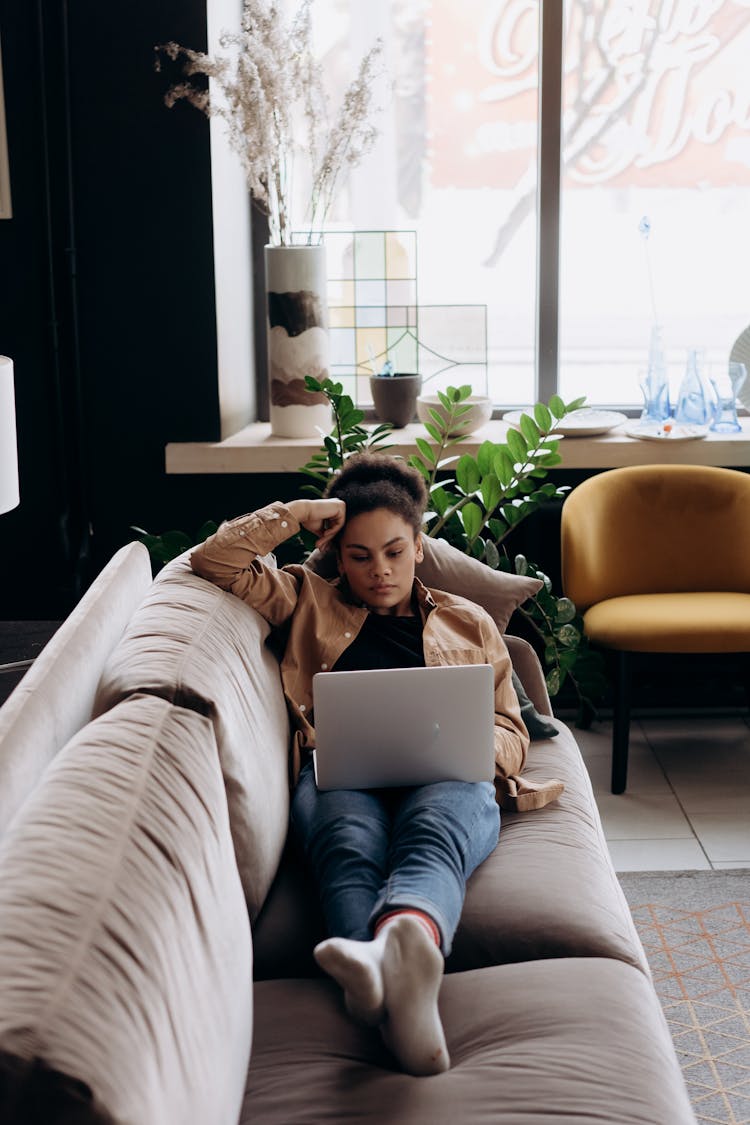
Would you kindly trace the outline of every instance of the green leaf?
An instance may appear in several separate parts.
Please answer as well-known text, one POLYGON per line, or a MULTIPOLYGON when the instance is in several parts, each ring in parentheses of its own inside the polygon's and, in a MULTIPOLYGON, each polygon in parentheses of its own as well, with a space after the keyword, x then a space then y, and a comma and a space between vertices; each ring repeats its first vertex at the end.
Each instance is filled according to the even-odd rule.
POLYGON ((481 529, 483 518, 483 512, 479 505, 473 502, 469 502, 462 508, 460 513, 465 531, 469 540, 473 540, 478 536, 481 529))
POLYGON ((506 442, 511 456, 516 463, 521 463, 525 462, 528 450, 527 442, 521 433, 517 430, 513 428, 509 428, 506 435, 506 442))
POLYGON ((499 445, 493 458, 492 466, 496 475, 503 486, 509 485, 514 475, 514 466, 510 456, 505 446, 499 445))
POLYGON ((517 506, 510 504, 506 504, 499 510, 503 518, 511 527, 516 525, 522 518, 522 514, 517 506))
POLYGON ((520 424, 521 431, 530 448, 536 448, 541 438, 540 430, 535 421, 525 413, 521 415, 520 424))
MULTIPOLYGON (((429 407, 428 413, 440 431, 442 434, 446 427, 446 417, 433 407, 429 407)), ((446 407, 446 411, 450 411, 450 407, 446 407)))
POLYGON ((558 420, 564 417, 566 410, 565 404, 559 395, 555 394, 550 398, 548 406, 553 416, 558 420))
POLYGON ((442 444, 442 434, 434 424, 430 422, 425 422, 423 424, 426 431, 433 440, 439 444, 442 444))
POLYGON ((328 476, 316 471, 308 466, 304 466, 299 469, 300 473, 311 477, 324 483, 328 481, 328 476))
POLYGON ((430 465, 434 466, 436 462, 436 456, 430 444, 424 439, 420 437, 416 437, 416 444, 425 462, 430 465))
POLYGON ((456 467, 456 479, 459 487, 465 495, 469 495, 476 491, 479 487, 480 481, 480 473, 475 459, 468 454, 466 454, 459 458, 456 467))
POLYGON ((496 570, 498 569, 500 562, 500 555, 495 543, 490 540, 485 542, 484 551, 484 561, 491 569, 496 570))
POLYGON ((190 538, 185 532, 174 530, 166 532, 159 536, 147 536, 144 540, 152 559, 158 562, 166 563, 177 557, 190 548, 193 544, 190 538))
POLYGON ((488 513, 493 511, 500 501, 502 497, 502 489, 499 479, 494 473, 491 472, 481 478, 480 491, 485 508, 488 513))
POLYGON ((441 485, 430 492, 430 501, 441 517, 452 505, 455 499, 449 495, 441 485))
POLYGON ((362 410, 352 408, 344 412, 340 413, 340 422, 342 430, 357 426, 363 421, 365 416, 362 410))
POLYGON ((561 597, 557 599, 556 616, 557 623, 565 624, 573 621, 577 612, 576 607, 572 600, 566 597, 561 597))
POLYGON ((219 526, 214 521, 208 520, 203 523, 196 533, 195 543, 198 544, 204 542, 208 537, 216 532, 219 526))
POLYGON ((566 647, 570 648, 578 644, 581 638, 579 631, 571 624, 564 624, 562 628, 556 631, 556 635, 560 643, 566 647))
POLYGON ((498 447, 495 443, 489 440, 484 440, 477 450, 476 459, 480 472, 483 476, 492 471, 495 454, 498 447))
POLYGON ((323 385, 314 376, 306 375, 304 380, 305 384, 305 389, 311 392, 320 392, 324 390, 323 385))
POLYGON ((517 554, 514 559, 515 574, 524 576, 529 573, 529 566, 527 558, 522 554, 517 554))
POLYGON ((551 697, 557 695, 560 689, 561 683, 561 671, 557 668, 552 668, 545 677, 545 680, 548 692, 551 697))
POLYGON ((569 413, 579 409, 585 404, 586 400, 586 396, 582 396, 575 399, 566 405, 566 412, 569 413))
POLYGON ((539 401, 534 407, 534 417, 541 431, 547 432, 551 428, 552 422, 552 416, 547 406, 539 401))
POLYGON ((560 669, 564 672, 569 672, 575 667, 577 660, 577 649, 565 649, 558 653, 558 662, 560 669))

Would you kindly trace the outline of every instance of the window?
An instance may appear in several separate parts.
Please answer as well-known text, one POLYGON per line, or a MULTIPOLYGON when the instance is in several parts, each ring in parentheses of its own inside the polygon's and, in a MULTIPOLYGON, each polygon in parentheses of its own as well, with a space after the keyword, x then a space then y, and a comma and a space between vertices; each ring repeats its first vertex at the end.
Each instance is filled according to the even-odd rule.
POLYGON ((638 369, 645 362, 653 319, 661 322, 672 379, 679 381, 688 347, 704 347, 708 363, 725 364, 733 340, 750 322, 750 293, 744 256, 750 243, 750 67, 750 2, 744 0, 571 0, 542 7, 538 0, 397 0, 368 5, 359 0, 315 0, 314 21, 329 72, 346 74, 377 35, 383 37, 393 90, 381 89, 381 138, 364 164, 354 172, 331 220, 332 230, 414 230, 416 235, 419 305, 486 305, 488 388, 497 404, 524 405, 557 389, 568 399, 584 393, 593 404, 639 405, 638 369), (639 230, 644 215, 651 221, 648 239, 639 230))

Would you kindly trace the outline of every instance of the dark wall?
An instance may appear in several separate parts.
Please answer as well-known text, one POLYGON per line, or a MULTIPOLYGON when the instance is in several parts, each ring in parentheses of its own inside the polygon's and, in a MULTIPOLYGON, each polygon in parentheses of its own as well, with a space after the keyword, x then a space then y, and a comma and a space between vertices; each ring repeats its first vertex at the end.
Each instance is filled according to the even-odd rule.
POLYGON ((153 71, 154 45, 172 39, 201 49, 206 43, 205 0, 132 0, 125 6, 82 0, 71 6, 59 0, 1 0, 0 12, 13 219, 0 221, 0 352, 11 356, 15 365, 21 506, 0 518, 0 618, 53 617, 67 611, 115 547, 131 538, 130 523, 157 530, 186 519, 196 527, 211 512, 231 483, 165 477, 164 444, 169 440, 215 440, 219 435, 208 121, 188 105, 167 110, 162 100, 169 76, 153 71))

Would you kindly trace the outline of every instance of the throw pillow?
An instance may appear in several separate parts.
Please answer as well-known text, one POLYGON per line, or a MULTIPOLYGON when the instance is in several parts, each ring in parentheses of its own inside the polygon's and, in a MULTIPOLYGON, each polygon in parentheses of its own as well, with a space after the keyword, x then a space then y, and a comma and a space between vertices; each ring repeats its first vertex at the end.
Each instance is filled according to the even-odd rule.
POLYGON ((537 741, 556 736, 559 732, 557 728, 536 710, 532 701, 528 696, 518 675, 513 670, 512 675, 513 686, 518 697, 522 718, 527 728, 531 741, 537 741))

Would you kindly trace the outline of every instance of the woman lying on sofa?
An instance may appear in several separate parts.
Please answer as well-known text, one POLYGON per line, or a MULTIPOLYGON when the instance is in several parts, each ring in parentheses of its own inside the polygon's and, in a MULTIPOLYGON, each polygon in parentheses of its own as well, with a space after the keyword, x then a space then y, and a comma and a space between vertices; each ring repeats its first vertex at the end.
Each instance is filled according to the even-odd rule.
MULTIPOLYGON (((517 779, 525 763, 528 739, 511 681, 511 663, 503 640, 489 614, 465 599, 425 588, 414 575, 422 555, 421 528, 428 495, 421 475, 400 460, 383 455, 353 455, 329 485, 325 499, 277 503, 227 523, 191 554, 193 571, 247 601, 273 626, 288 629, 280 671, 294 726, 292 822, 315 874, 330 937, 314 950, 317 963, 341 985, 350 1014, 367 1025, 379 1026, 384 1042, 407 1072, 418 1075, 436 1074, 450 1067, 437 1001, 443 969, 462 910, 467 878, 497 845, 501 816, 492 783, 448 782, 388 790, 317 790, 313 768, 312 675, 321 670, 422 666, 472 649, 495 670, 495 739, 498 776, 517 779), (300 564, 274 569, 260 559, 303 526, 316 535, 319 549, 335 548, 340 577, 330 583, 300 564)), ((560 793, 560 786, 535 796, 541 804, 560 793)))

